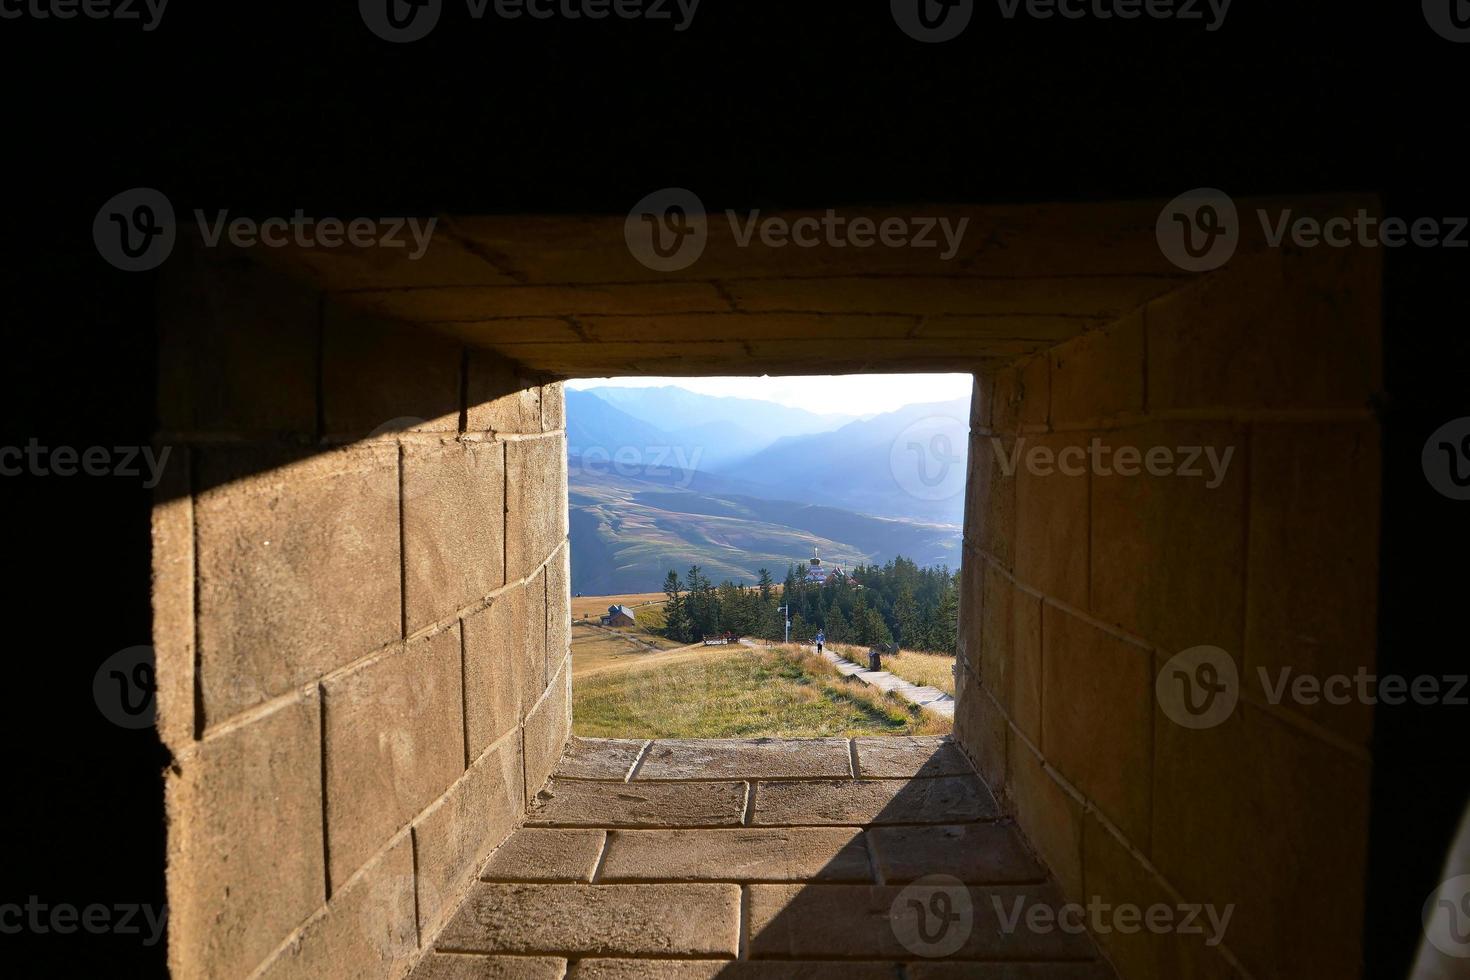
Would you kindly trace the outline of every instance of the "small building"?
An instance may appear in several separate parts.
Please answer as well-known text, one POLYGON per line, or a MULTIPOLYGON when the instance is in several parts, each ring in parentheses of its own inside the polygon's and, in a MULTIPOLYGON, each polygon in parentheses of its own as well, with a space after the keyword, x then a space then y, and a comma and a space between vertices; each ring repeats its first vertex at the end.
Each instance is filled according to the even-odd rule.
POLYGON ((636 626, 636 617, 634 611, 626 605, 614 605, 609 607, 608 614, 601 619, 602 625, 607 626, 636 626))

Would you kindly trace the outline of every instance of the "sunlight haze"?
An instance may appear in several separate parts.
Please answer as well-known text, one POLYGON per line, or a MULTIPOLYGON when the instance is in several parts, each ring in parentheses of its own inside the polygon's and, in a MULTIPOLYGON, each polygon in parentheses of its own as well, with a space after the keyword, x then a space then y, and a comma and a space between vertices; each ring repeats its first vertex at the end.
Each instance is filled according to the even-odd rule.
POLYGON ((892 411, 907 405, 943 401, 969 396, 973 377, 968 374, 873 374, 869 375, 762 377, 652 377, 597 379, 578 379, 566 382, 568 387, 579 390, 600 387, 653 387, 672 386, 711 396, 761 399, 822 414, 831 413, 866 416, 892 411))

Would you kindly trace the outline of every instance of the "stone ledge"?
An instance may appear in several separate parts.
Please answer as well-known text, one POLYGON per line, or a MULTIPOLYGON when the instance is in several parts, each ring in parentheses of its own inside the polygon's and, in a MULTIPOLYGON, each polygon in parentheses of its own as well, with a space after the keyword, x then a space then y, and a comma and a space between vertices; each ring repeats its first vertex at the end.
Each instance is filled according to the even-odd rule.
POLYGON ((872 883, 872 867, 861 830, 849 828, 740 828, 725 830, 625 830, 611 831, 599 880, 606 882, 650 880, 683 881, 781 882, 816 880, 872 883))
POLYGON ((727 778, 766 779, 839 778, 852 775, 847 739, 803 739, 760 738, 741 740, 690 739, 653 741, 633 781, 679 781, 727 778))
POLYGON ((593 783, 553 779, 534 799, 526 820, 527 826, 684 828, 705 827, 734 827, 742 825, 748 786, 742 782, 725 782, 622 784, 593 783))
POLYGON ((740 886, 725 884, 666 884, 588 885, 566 884, 480 884, 476 885, 466 902, 437 939, 440 951, 496 953, 537 953, 563 955, 639 955, 733 957, 737 954, 741 896, 740 886))
POLYGON ((976 777, 949 776, 910 781, 888 780, 862 780, 794 782, 760 782, 755 788, 751 824, 761 826, 791 826, 965 823, 996 818, 1000 811, 988 788, 976 777))

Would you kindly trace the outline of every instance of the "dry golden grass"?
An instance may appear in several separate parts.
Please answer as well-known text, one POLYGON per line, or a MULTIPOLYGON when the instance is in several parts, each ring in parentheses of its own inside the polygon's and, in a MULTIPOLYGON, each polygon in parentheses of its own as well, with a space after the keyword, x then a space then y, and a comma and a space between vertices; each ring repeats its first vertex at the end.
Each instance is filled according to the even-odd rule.
POLYGON ((589 619, 595 621, 600 617, 606 615, 609 607, 613 605, 626 605, 636 610, 654 604, 661 606, 667 601, 667 596, 662 592, 643 593, 600 596, 574 596, 571 601, 572 615, 573 619, 589 619))
POLYGON ((698 647, 677 653, 649 655, 620 669, 605 669, 573 679, 573 722, 575 734, 591 737, 724 738, 758 736, 812 737, 886 734, 897 735, 946 733, 950 724, 858 682, 841 678, 825 661, 793 647, 763 649, 698 647))
MULTIPOLYGON (((896 655, 886 655, 882 657, 882 669, 914 684, 933 687, 955 696, 955 680, 952 670, 956 658, 948 655, 902 650, 896 655)), ((867 665, 867 648, 845 644, 828 645, 832 651, 863 666, 867 665)))
POLYGON ((883 667, 897 676, 914 684, 933 687, 955 696, 955 680, 953 672, 955 658, 950 656, 902 651, 897 656, 883 657, 883 667))

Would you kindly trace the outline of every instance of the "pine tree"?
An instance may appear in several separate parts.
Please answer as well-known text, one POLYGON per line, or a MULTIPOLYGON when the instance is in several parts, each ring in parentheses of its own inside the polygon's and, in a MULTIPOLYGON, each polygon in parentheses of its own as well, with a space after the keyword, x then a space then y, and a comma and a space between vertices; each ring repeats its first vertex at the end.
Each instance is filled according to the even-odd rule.
POLYGON ((664 635, 681 642, 689 642, 689 623, 683 595, 683 585, 676 571, 670 570, 665 577, 664 591, 668 599, 665 605, 665 622, 664 635))
POLYGON ((910 649, 920 649, 924 643, 919 626, 919 614, 912 590, 908 585, 903 585, 893 608, 893 619, 899 642, 910 649))
POLYGON ((834 603, 827 617, 824 628, 827 640, 831 643, 844 643, 849 641, 850 626, 839 605, 834 603))
POLYGON ((863 642, 874 646, 891 642, 892 636, 888 627, 883 618, 876 609, 869 609, 867 613, 868 625, 866 632, 870 638, 863 642))
POLYGON ((954 655, 957 651, 958 623, 958 583, 951 579, 942 593, 936 614, 936 623, 931 641, 938 651, 954 655))
POLYGON ((772 597, 773 585, 773 580, 771 574, 767 568, 760 568, 758 571, 758 577, 759 598, 762 603, 770 602, 772 597))

